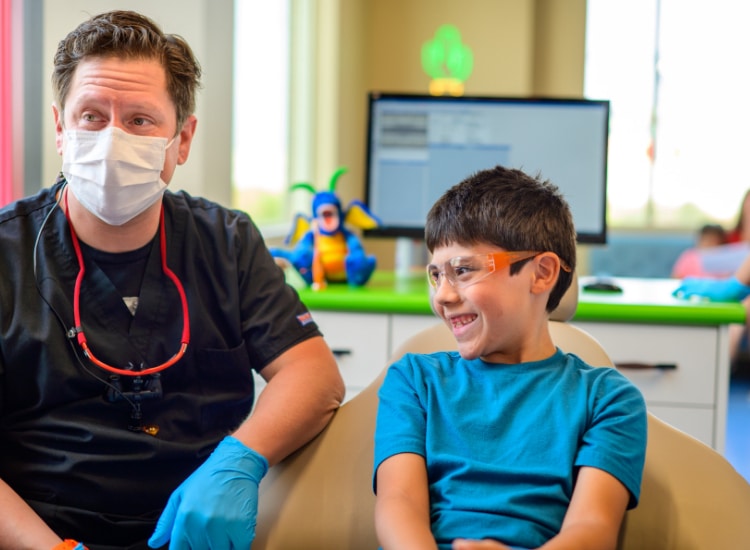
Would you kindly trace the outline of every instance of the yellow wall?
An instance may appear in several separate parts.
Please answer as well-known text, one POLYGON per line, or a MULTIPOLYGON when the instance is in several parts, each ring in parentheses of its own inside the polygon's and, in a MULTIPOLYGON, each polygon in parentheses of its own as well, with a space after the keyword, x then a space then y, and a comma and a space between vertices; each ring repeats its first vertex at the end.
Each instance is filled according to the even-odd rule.
MULTIPOLYGON (((466 95, 555 96, 582 96, 586 0, 335 0, 291 0, 298 6, 314 7, 316 20, 314 66, 317 84, 309 94, 315 109, 310 132, 301 139, 313 142, 314 182, 327 182, 336 167, 346 165, 350 171, 341 179, 338 191, 344 204, 364 196, 367 92, 373 90, 427 94, 429 79, 421 67, 421 44, 432 38, 437 28, 445 23, 456 25, 475 56, 474 72, 466 83, 466 95)), ((44 38, 44 82, 49 81, 51 53, 58 40, 89 14, 113 8, 136 9, 156 19, 167 32, 177 32, 188 39, 205 68, 204 86, 198 101, 199 128, 188 165, 180 169, 174 187, 226 203, 230 202, 231 96, 232 1, 222 0, 68 0, 45 3, 44 38)), ((44 185, 49 185, 58 171, 60 161, 51 138, 51 91, 44 87, 45 141, 43 149, 44 185)), ((366 248, 377 254, 381 268, 393 268, 393 240, 367 239, 366 248)), ((294 157, 297 149, 290 143, 290 154, 294 157)))
MULTIPOLYGON (((367 92, 371 90, 427 94, 429 78, 422 70, 420 52, 423 43, 432 38, 437 28, 446 23, 455 25, 462 34, 462 40, 474 52, 474 72, 465 84, 465 95, 546 96, 582 97, 583 90, 584 45, 586 0, 381 0, 320 0, 318 7, 318 75, 323 79, 318 86, 316 181, 326 181, 336 166, 345 165, 350 171, 340 182, 339 193, 345 205, 351 199, 363 197, 364 187, 367 92)), ((385 269, 393 268, 393 243, 389 240, 367 238, 366 249, 378 255, 379 266, 385 269)))
POLYGON ((534 1, 471 0, 464 2, 445 0, 371 1, 371 15, 367 31, 369 35, 367 58, 370 69, 368 86, 387 91, 426 92, 430 80, 421 67, 420 51, 423 43, 432 38, 437 28, 447 22, 459 28, 464 43, 473 50, 475 62, 474 72, 466 84, 466 95, 496 94, 501 95, 527 95, 533 93, 533 49, 534 1))

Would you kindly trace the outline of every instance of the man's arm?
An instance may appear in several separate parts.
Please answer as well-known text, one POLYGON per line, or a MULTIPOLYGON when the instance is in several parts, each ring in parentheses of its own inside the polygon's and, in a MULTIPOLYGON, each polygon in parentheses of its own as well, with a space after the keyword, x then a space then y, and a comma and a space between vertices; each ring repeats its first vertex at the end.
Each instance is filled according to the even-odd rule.
POLYGON ((172 549, 248 548, 254 539, 259 484, 267 469, 309 441, 325 427, 338 407, 344 395, 344 385, 333 355, 322 337, 317 336, 302 342, 289 349, 262 370, 268 383, 260 395, 253 412, 233 435, 225 437, 205 462, 172 493, 149 541, 151 548, 158 548, 169 542, 172 549))
POLYGON ((261 454, 272 466, 309 441, 324 428, 343 399, 345 390, 343 381, 332 353, 322 337, 313 337, 298 344, 286 351, 262 370, 261 374, 268 383, 259 396, 253 412, 243 423, 233 435, 247 446, 261 454))
POLYGON ((62 541, 11 487, 4 482, 0 480, 0 519, 0 550, 28 550, 51 549, 62 541))
POLYGON ((423 456, 411 453, 401 453, 388 458, 381 463, 377 471, 377 494, 375 512, 375 521, 378 540, 384 550, 403 548, 418 550, 437 550, 437 545, 431 531, 427 472, 423 456))

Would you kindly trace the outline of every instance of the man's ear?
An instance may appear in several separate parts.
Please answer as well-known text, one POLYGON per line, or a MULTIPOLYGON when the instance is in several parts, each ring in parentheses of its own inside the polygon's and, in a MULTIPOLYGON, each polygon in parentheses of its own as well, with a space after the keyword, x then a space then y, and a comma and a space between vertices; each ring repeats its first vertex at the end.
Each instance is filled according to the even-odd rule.
POLYGON ((556 283, 559 275, 560 267, 560 259, 554 253, 542 253, 532 260, 535 266, 534 275, 534 279, 532 285, 532 292, 542 293, 551 291, 556 283))
POLYGON ((180 140, 177 164, 180 165, 184 164, 188 158, 197 123, 197 119, 195 115, 190 115, 184 123, 179 133, 180 140))
POLYGON ((63 151, 63 126, 62 113, 54 102, 52 105, 56 136, 55 141, 58 155, 62 155, 63 151))

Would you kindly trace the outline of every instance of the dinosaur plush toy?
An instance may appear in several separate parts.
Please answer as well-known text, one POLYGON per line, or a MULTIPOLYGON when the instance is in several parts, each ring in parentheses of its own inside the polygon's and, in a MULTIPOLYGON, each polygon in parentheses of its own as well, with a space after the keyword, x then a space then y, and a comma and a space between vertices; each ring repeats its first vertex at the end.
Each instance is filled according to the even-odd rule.
POLYGON ((328 282, 345 283, 356 286, 364 285, 368 281, 376 266, 376 258, 372 255, 366 255, 358 237, 344 225, 349 225, 364 229, 376 228, 380 222, 362 202, 354 200, 344 211, 335 192, 337 181, 346 171, 344 167, 337 169, 331 178, 328 191, 318 191, 309 183, 294 184, 290 189, 304 189, 313 193, 312 216, 308 217, 302 214, 296 214, 292 229, 284 243, 294 247, 290 250, 271 248, 272 256, 288 261, 311 287, 316 290, 324 288, 328 282))

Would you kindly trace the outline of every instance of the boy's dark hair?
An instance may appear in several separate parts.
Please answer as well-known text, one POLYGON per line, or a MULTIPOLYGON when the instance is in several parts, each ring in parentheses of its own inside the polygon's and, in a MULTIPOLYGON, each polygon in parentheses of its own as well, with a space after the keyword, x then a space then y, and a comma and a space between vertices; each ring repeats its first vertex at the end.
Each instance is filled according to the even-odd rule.
POLYGON ((86 57, 115 57, 127 59, 153 59, 159 62, 165 70, 167 90, 176 108, 177 132, 194 111, 196 91, 200 85, 201 69, 188 44, 178 35, 164 34, 157 24, 147 17, 133 11, 111 11, 93 17, 82 23, 59 42, 55 56, 52 78, 53 90, 58 107, 62 113, 77 65, 86 57))
MULTIPOLYGON (((454 244, 469 246, 481 243, 489 243, 510 251, 530 250, 555 252, 572 271, 561 270, 556 285, 550 294, 547 306, 548 313, 555 309, 571 283, 576 265, 576 233, 569 205, 557 188, 551 182, 532 177, 519 170, 498 166, 474 174, 450 189, 433 205, 427 216, 425 234, 427 248, 431 253, 436 247, 454 244)), ((511 265, 511 274, 518 273, 526 261, 511 265)))

